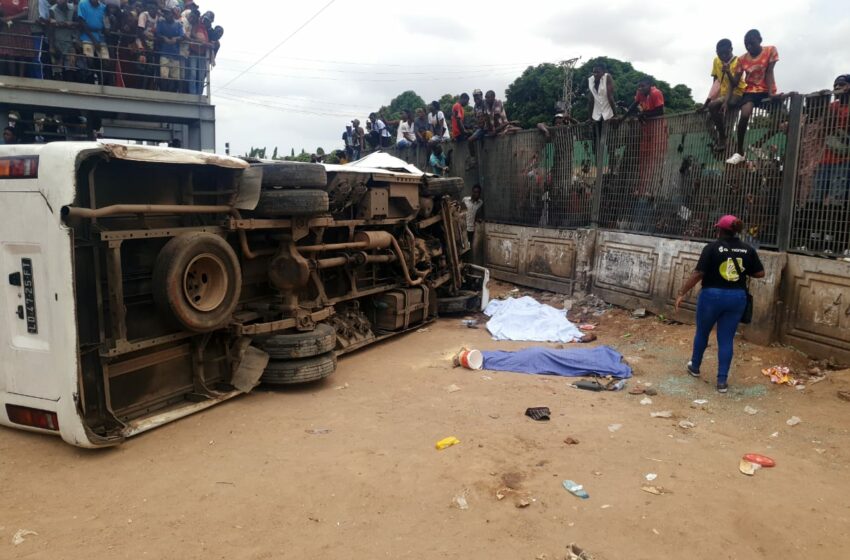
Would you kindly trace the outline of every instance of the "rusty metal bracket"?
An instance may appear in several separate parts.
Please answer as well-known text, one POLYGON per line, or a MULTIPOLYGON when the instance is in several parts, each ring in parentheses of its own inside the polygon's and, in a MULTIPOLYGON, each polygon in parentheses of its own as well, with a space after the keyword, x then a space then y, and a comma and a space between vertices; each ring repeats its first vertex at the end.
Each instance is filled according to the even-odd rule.
POLYGON ((258 323, 247 325, 237 324, 233 326, 233 331, 236 336, 245 336, 267 334, 277 331, 295 328, 302 328, 309 327, 332 316, 335 312, 333 307, 327 307, 318 311, 312 312, 296 313, 296 318, 288 318, 265 323, 258 323))

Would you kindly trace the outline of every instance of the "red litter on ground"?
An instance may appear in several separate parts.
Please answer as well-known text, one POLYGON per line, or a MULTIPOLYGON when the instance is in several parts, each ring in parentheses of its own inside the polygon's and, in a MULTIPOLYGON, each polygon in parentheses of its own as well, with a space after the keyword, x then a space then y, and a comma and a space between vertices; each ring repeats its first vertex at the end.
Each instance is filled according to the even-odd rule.
POLYGON ((581 324, 583 325, 579 325, 579 329, 583 331, 591 331, 595 329, 595 325, 589 324, 581 324))
POLYGON ((763 455, 759 454, 746 454, 743 458, 744 460, 758 465, 764 468, 770 468, 775 467, 776 463, 773 459, 763 455))

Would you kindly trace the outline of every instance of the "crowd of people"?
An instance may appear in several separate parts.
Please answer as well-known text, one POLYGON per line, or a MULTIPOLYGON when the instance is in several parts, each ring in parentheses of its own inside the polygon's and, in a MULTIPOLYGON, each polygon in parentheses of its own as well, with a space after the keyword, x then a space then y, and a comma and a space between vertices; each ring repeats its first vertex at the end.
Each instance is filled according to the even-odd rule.
POLYGON ((203 94, 209 66, 214 65, 224 31, 222 27, 215 25, 215 14, 210 11, 202 12, 195 0, 37 0, 37 19, 31 22, 29 0, 0 0, 0 18, 5 25, 0 26, 0 74, 5 75, 157 90, 198 95, 203 94))

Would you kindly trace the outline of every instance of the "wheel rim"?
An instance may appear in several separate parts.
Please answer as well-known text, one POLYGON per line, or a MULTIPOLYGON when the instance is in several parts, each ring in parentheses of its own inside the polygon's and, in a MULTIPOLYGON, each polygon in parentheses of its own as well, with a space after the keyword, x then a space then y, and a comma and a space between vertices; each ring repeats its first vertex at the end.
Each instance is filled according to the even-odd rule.
POLYGON ((186 268, 183 279, 184 296, 191 306, 202 312, 209 312, 219 307, 226 298, 229 282, 226 267, 223 261, 213 254, 205 253, 194 257, 186 268))

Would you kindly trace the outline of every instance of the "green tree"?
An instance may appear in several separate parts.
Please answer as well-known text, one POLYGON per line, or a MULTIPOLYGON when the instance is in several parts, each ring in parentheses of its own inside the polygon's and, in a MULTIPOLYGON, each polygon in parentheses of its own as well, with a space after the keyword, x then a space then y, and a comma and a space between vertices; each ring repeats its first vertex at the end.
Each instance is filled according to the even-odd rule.
MULTIPOLYGON (((692 90, 682 83, 672 87, 668 83, 636 69, 630 63, 607 57, 597 57, 589 60, 575 70, 573 78, 574 98, 572 108, 572 116, 580 121, 588 119, 588 81, 594 66, 600 62, 605 64, 615 83, 615 100, 620 104, 628 106, 633 102, 639 80, 647 77, 653 79, 665 98, 665 111, 670 114, 692 110, 698 107, 692 97, 692 90)), ((506 94, 506 110, 510 119, 520 121, 523 127, 530 128, 541 122, 549 122, 563 94, 564 69, 556 65, 547 63, 528 68, 508 88, 506 94)))
POLYGON ((315 153, 318 155, 324 155, 325 153, 324 149, 322 147, 318 147, 315 153))
POLYGON ((294 148, 291 148, 291 152, 290 156, 293 157, 295 157, 295 152, 294 148))
POLYGON ((278 154, 278 149, 279 148, 275 147, 273 152, 272 157, 273 160, 277 160, 279 159, 278 154))
POLYGON ((506 104, 505 109, 509 119, 519 121, 524 128, 531 128, 541 122, 548 122, 552 120, 556 102, 562 97, 565 74, 563 68, 551 63, 545 63, 534 67, 529 67, 506 89, 506 104))
POLYGON ((406 109, 415 110, 417 108, 426 106, 425 102, 415 91, 409 90, 400 94, 391 100, 389 106, 383 106, 376 112, 388 120, 398 120, 401 115, 401 110, 406 109))

